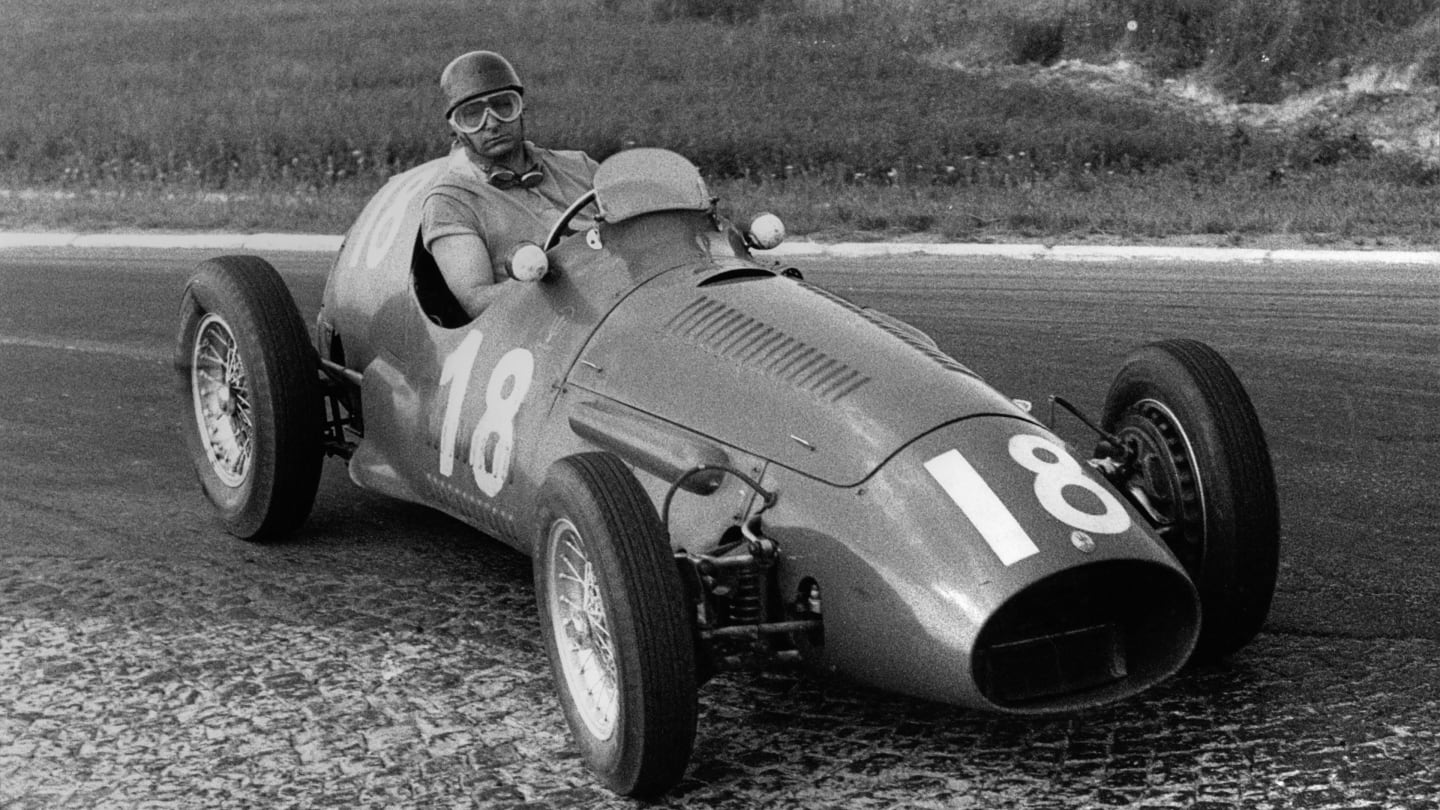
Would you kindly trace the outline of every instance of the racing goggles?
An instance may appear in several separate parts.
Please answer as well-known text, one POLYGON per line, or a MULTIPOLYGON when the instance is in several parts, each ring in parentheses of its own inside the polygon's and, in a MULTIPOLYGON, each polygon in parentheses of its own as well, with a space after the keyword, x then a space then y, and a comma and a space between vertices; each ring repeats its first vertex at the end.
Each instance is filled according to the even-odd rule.
POLYGON ((472 134, 481 130, 486 124, 487 117, 493 117, 497 122, 508 123, 517 120, 523 111, 523 99, 520 93, 513 90, 505 90, 469 100, 457 106, 450 114, 449 120, 458 131, 464 134, 472 134))
POLYGON ((505 168, 494 168, 487 173, 487 179, 495 187, 504 190, 516 188, 533 188, 543 182, 544 176, 542 168, 537 164, 521 173, 505 168))

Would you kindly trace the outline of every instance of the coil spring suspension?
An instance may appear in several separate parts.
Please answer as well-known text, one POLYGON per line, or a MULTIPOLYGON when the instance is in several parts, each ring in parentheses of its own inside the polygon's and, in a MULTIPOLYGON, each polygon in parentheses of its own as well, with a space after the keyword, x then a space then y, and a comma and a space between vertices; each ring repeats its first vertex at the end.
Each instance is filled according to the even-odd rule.
POLYGON ((730 598, 729 613, 731 622, 737 624, 757 624, 765 620, 763 585, 758 571, 751 571, 737 576, 730 598))
MULTIPOLYGON (((701 465, 682 474, 668 490, 659 514, 668 534, 671 503, 674 496, 688 478, 716 469, 740 479, 762 498, 762 505, 740 524, 725 531, 721 546, 709 554, 695 554, 680 550, 675 554, 689 600, 694 604, 702 681, 717 672, 762 666, 775 661, 793 662, 801 658, 794 639, 799 636, 819 645, 823 626, 817 610, 793 619, 771 617, 772 578, 779 551, 777 544, 761 532, 761 514, 776 503, 777 493, 763 489, 757 481, 730 467, 701 465)), ((818 609, 818 594, 813 603, 818 609)))

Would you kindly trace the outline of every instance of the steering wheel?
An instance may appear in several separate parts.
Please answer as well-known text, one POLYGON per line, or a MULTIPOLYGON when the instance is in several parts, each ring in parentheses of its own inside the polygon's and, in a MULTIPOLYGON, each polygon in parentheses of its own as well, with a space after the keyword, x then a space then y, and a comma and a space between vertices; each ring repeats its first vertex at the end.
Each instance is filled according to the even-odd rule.
POLYGON ((552 227, 541 246, 544 251, 548 251, 557 244, 568 225, 583 208, 595 202, 596 198, 596 192, 592 189, 587 191, 578 198, 564 211, 559 219, 552 227))

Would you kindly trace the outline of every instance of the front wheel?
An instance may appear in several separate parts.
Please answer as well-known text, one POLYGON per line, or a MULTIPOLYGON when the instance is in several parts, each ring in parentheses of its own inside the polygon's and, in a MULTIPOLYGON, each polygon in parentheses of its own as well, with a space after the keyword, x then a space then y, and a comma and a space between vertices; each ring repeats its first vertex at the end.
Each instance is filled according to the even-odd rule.
POLYGON ((698 709, 694 638, 685 606, 683 588, 668 540, 648 496, 622 462, 607 453, 586 453, 557 461, 542 487, 539 512, 540 530, 534 568, 541 622, 562 706, 572 734, 587 764, 612 791, 645 798, 663 793, 682 778, 693 745, 698 709))
POLYGON ((1216 351, 1199 341, 1178 339, 1149 344, 1127 357, 1107 396, 1101 425, 1116 435, 1133 459, 1125 487, 1157 517, 1159 532, 1196 585, 1201 601, 1201 631, 1192 660, 1211 661, 1236 651, 1256 636, 1268 613, 1278 575, 1279 521, 1274 476, 1266 441, 1252 403, 1233 370, 1216 351))
POLYGON ((227 530, 238 537, 261 542, 285 538, 305 520, 315 499, 323 458, 323 413, 317 361, 304 323, 284 282, 269 263, 252 256, 225 256, 201 263, 187 284, 182 299, 175 363, 179 376, 178 394, 185 417, 182 433, 203 490, 218 511, 227 530))

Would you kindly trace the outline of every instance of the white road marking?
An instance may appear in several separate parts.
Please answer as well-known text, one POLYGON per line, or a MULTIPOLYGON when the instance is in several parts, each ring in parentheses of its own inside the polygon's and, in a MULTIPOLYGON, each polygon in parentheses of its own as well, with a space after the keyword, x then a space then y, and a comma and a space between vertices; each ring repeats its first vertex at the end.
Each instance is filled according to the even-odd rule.
POLYGON ((93 340, 46 337, 27 337, 0 335, 0 347, 16 347, 46 350, 71 351, 89 354, 102 354, 152 362, 169 362, 172 357, 171 351, 140 346, 111 343, 93 340))

